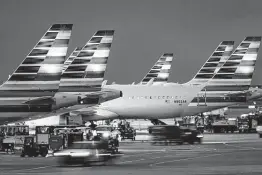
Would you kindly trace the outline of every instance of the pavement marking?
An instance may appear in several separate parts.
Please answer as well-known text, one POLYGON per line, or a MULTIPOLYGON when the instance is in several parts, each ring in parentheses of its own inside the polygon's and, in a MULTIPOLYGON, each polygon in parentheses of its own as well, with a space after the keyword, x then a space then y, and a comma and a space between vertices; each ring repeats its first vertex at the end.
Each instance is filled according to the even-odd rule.
POLYGON ((49 165, 51 166, 44 166, 32 168, 24 169, 19 169, 13 170, 10 172, 21 171, 26 171, 35 170, 42 169, 46 168, 55 167, 54 165, 49 165))
POLYGON ((124 161, 117 164, 122 164, 136 162, 145 160, 147 159, 136 159, 136 160, 124 161))
POLYGON ((262 150, 261 148, 249 147, 243 146, 231 145, 227 143, 223 144, 230 147, 238 148, 247 149, 260 150, 262 150))
POLYGON ((159 162, 148 165, 151 166, 151 167, 155 165, 158 165, 167 163, 176 162, 188 160, 192 160, 200 158, 212 157, 222 155, 222 153, 218 153, 220 154, 213 154, 204 156, 190 157, 188 158, 178 159, 167 161, 159 162))

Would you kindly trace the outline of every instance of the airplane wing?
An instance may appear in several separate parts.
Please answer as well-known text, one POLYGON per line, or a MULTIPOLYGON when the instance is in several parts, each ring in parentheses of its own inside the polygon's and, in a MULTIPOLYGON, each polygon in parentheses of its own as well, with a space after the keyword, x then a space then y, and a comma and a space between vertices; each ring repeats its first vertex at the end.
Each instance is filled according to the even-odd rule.
POLYGON ((120 116, 115 113, 107 110, 101 109, 97 106, 99 105, 89 104, 91 105, 77 105, 66 108, 62 108, 53 112, 39 115, 31 116, 30 118, 26 118, 15 122, 16 123, 22 123, 28 121, 36 120, 39 119, 46 118, 54 116, 70 116, 70 120, 74 120, 74 118, 77 120, 81 117, 83 121, 96 121, 101 120, 114 119, 119 117, 120 116))

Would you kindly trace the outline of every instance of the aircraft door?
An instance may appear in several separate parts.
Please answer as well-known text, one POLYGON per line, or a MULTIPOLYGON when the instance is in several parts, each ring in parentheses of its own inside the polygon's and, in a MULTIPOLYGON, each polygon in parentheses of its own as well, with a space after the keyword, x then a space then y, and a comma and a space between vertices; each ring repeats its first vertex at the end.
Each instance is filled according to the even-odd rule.
POLYGON ((205 91, 201 91, 201 92, 197 94, 197 105, 200 106, 207 106, 206 95, 206 89, 203 90, 205 91))

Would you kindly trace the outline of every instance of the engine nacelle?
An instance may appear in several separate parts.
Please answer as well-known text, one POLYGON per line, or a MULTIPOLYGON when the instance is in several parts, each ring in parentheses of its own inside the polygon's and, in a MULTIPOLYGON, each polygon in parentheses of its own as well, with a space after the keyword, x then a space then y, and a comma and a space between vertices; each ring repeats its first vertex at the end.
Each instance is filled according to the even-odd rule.
POLYGON ((57 109, 71 106, 76 105, 80 103, 81 97, 79 95, 67 93, 56 93, 54 97, 53 97, 55 102, 52 107, 53 110, 57 110, 57 109))
POLYGON ((114 89, 104 89, 106 88, 102 89, 103 94, 99 96, 99 101, 100 103, 115 99, 123 96, 123 95, 122 91, 114 89))

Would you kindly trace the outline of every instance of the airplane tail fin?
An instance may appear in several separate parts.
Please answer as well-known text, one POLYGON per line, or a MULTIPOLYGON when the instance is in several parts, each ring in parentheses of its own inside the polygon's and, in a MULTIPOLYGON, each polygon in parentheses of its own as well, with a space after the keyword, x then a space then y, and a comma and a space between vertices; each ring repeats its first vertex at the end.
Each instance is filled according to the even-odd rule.
POLYGON ((142 80, 141 83, 142 84, 148 84, 149 81, 153 78, 154 78, 152 83, 155 84, 167 83, 171 69, 173 57, 173 53, 167 53, 163 54, 151 69, 142 80))
POLYGON ((233 86, 242 91, 243 90, 247 90, 251 84, 252 78, 255 68, 258 52, 260 45, 261 41, 261 37, 260 36, 258 37, 252 36, 250 37, 246 37, 235 50, 231 56, 229 58, 222 66, 214 76, 212 82, 216 84, 217 85, 226 87, 227 86, 233 86))
POLYGON ((188 84, 202 84, 210 80, 217 72, 220 68, 229 58, 232 53, 234 45, 234 41, 225 41, 221 42, 212 54, 201 68, 197 73, 194 78, 187 83, 188 84))
POLYGON ((53 24, 43 36, 40 40, 30 52, 23 61, 3 85, 0 86, 0 89, 13 90, 34 90, 57 91, 59 87, 63 64, 66 56, 72 29, 73 24, 53 24))
POLYGON ((63 73, 62 76, 59 90, 63 91, 72 90, 82 89, 86 89, 86 87, 90 87, 91 92, 92 91, 91 87, 96 88, 100 88, 104 79, 104 75, 106 70, 107 64, 108 59, 112 43, 114 34, 114 30, 100 30, 95 33, 92 37, 81 50, 66 69, 63 73))
POLYGON ((81 51, 82 47, 76 47, 74 50, 64 63, 63 69, 62 72, 64 72, 71 63, 76 56, 77 56, 80 51, 81 51))

